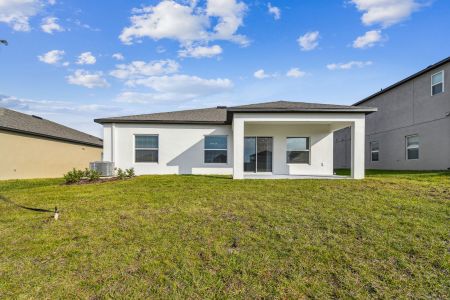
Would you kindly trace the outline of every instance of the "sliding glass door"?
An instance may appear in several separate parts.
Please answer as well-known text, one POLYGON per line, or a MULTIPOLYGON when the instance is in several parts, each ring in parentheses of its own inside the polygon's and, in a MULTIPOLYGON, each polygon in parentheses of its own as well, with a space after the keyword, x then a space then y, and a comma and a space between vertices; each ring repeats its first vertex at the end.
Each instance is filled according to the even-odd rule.
POLYGON ((272 137, 244 137, 244 172, 272 172, 272 163, 273 141, 272 137))

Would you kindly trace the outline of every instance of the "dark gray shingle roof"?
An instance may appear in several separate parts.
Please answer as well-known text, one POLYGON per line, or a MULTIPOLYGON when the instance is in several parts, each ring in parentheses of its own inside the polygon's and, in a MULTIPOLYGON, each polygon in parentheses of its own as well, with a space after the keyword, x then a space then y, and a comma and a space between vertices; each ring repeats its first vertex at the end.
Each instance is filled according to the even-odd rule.
POLYGON ((268 102, 253 104, 237 106, 228 108, 228 110, 232 112, 249 111, 271 111, 275 112, 280 111, 305 112, 322 112, 359 111, 363 110, 368 112, 373 110, 372 108, 364 107, 359 107, 359 109, 352 106, 331 104, 312 103, 304 102, 278 101, 273 102, 268 102))
POLYGON ((4 108, 0 108, 0 129, 4 130, 17 132, 50 138, 88 145, 102 147, 102 141, 100 138, 93 136, 45 119, 4 108))
POLYGON ((155 123, 175 123, 183 124, 190 123, 194 124, 211 123, 215 123, 222 124, 226 122, 227 118, 227 110, 222 108, 204 108, 206 109, 183 110, 184 111, 166 112, 149 114, 133 115, 129 116, 115 117, 93 120, 98 123, 112 123, 117 122, 128 123, 138 123, 142 122, 155 123))
POLYGON ((229 124, 231 120, 230 114, 237 112, 363 112, 368 113, 376 111, 374 108, 339 105, 299 102, 279 101, 269 102, 231 107, 221 107, 179 111, 138 115, 126 116, 97 119, 93 120, 98 123, 159 123, 182 124, 229 124))

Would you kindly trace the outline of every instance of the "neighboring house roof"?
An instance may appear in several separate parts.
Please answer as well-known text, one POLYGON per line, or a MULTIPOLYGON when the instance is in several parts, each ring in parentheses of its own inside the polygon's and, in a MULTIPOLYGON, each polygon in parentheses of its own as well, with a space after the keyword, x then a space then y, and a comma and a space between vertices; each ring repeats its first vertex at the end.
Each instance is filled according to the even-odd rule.
POLYGON ((404 83, 405 83, 426 73, 433 69, 434 69, 441 66, 446 63, 450 62, 450 56, 446 58, 421 70, 418 72, 406 78, 383 89, 378 92, 371 95, 353 104, 354 106, 358 106, 363 103, 373 98, 382 94, 399 86, 404 83))
POLYGON ((10 131, 48 138, 86 145, 100 147, 102 147, 102 139, 53 122, 44 119, 40 117, 21 113, 19 112, 4 108, 0 108, 0 130, 10 131))
POLYGON ((118 117, 95 119, 94 121, 101 124, 106 123, 157 123, 180 124, 231 124, 231 119, 230 117, 233 113, 242 112, 256 113, 261 112, 324 112, 328 113, 345 112, 361 112, 368 113, 375 112, 377 108, 347 106, 343 105, 317 104, 313 103, 280 101, 270 102, 246 105, 230 107, 220 106, 213 108, 200 109, 171 112, 137 115, 118 117))

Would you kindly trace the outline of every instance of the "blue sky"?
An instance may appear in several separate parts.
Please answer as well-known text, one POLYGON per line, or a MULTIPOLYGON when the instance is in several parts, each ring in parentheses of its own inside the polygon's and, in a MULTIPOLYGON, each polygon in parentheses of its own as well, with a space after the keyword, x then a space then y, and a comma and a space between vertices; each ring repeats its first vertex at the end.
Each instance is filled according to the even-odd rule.
POLYGON ((225 105, 233 105, 278 100, 347 104, 351 104, 433 63, 450 55, 450 40, 448 36, 450 5, 449 0, 383 0, 261 1, 240 0, 171 1, 114 1, 0 0, 0 39, 8 40, 9 46, 0 45, 0 106, 34 114, 101 137, 101 126, 93 122, 93 118, 225 105))

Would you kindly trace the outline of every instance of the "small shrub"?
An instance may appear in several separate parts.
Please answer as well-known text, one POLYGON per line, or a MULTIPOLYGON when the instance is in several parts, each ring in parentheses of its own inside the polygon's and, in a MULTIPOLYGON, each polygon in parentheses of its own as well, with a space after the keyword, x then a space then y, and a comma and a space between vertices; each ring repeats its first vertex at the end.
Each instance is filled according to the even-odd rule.
POLYGON ((122 180, 123 180, 127 177, 127 173, 120 168, 118 168, 117 171, 117 177, 122 180))
POLYGON ((72 170, 65 174, 63 175, 64 179, 67 184, 73 183, 77 183, 81 181, 85 174, 85 172, 81 170, 76 170, 74 167, 72 170))
POLYGON ((126 169, 125 172, 126 172, 126 176, 129 178, 135 177, 136 176, 135 173, 134 168, 129 168, 131 169, 126 169))
POLYGON ((100 179, 100 174, 101 176, 100 172, 99 172, 95 170, 89 170, 89 171, 86 176, 89 180, 90 181, 95 181, 100 179))

